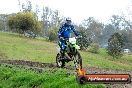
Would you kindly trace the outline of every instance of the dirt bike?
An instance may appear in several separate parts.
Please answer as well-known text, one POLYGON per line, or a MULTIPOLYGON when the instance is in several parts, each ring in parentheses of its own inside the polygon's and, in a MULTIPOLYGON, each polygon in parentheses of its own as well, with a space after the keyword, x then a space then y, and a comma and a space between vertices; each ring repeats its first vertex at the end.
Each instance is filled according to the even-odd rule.
MULTIPOLYGON (((82 67, 82 58, 78 50, 81 48, 78 46, 76 41, 78 37, 74 37, 72 38, 68 38, 70 39, 66 40, 67 47, 65 53, 66 51, 67 55, 72 59, 70 61, 73 61, 76 69, 79 69, 77 68, 82 67)), ((68 63, 69 62, 68 58, 66 56, 62 56, 61 51, 57 54, 56 59, 57 66, 63 68, 64 67, 66 62, 68 63)))

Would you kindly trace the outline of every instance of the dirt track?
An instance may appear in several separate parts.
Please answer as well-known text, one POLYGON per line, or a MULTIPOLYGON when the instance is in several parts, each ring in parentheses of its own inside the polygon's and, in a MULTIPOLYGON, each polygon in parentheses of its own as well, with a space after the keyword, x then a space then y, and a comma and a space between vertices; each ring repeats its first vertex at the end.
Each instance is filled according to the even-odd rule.
MULTIPOLYGON (((49 63, 35 62, 30 61, 18 60, 0 60, 0 64, 3 63, 17 65, 21 65, 30 67, 30 68, 39 72, 42 72, 43 68, 57 68, 56 65, 57 64, 49 63)), ((94 74, 108 74, 106 73, 111 74, 109 73, 116 74, 130 74, 132 78, 132 70, 119 70, 115 69, 103 68, 87 67, 84 67, 87 73, 94 74)), ((106 84, 107 88, 132 88, 132 83, 128 84, 107 84, 107 86, 106 84)), ((70 71, 71 73, 69 74, 74 74, 75 72, 74 67, 68 66, 65 68, 72 71, 70 71)))

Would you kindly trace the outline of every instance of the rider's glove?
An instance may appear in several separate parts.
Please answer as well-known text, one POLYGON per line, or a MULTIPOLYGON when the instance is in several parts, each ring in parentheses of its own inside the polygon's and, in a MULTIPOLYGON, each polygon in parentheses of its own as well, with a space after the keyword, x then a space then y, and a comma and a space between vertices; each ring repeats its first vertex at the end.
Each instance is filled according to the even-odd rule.
POLYGON ((60 40, 64 40, 64 38, 63 37, 59 37, 60 40))
POLYGON ((82 36, 80 35, 78 36, 76 37, 78 38, 82 38, 82 36))

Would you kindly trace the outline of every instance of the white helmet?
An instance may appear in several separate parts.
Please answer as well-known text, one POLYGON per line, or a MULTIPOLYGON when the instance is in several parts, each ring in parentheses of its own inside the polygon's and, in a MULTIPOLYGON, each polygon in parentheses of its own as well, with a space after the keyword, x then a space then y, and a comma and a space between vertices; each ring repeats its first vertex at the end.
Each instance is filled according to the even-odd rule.
POLYGON ((72 18, 68 17, 67 16, 66 21, 71 21, 71 19, 72 18))

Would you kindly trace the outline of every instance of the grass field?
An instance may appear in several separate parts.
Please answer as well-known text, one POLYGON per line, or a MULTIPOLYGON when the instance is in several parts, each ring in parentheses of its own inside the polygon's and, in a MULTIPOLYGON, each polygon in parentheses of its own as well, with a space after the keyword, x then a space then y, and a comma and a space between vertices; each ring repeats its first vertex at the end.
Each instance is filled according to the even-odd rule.
MULTIPOLYGON (((45 41, 47 40, 41 39, 33 39, 21 36, 17 35, 19 34, 10 33, 6 33, 0 32, 0 58, 3 59, 11 59, 15 60, 20 59, 25 60, 38 61, 48 63, 55 63, 55 59, 57 52, 57 48, 56 50, 57 44, 55 43, 45 41)), ((132 70, 132 54, 125 54, 122 58, 116 59, 114 59, 110 56, 108 56, 105 50, 106 49, 100 49, 99 52, 99 54, 95 54, 88 52, 81 51, 81 54, 83 58, 83 65, 86 66, 96 67, 105 68, 119 69, 123 69, 132 70)))
POLYGON ((44 72, 40 73, 38 73, 38 72, 27 69, 17 67, 10 65, 0 64, 0 88, 105 88, 105 86, 101 84, 94 84, 80 85, 76 82, 75 77, 76 76, 70 75, 66 75, 66 70, 64 69, 58 69, 50 70, 50 69, 44 72))

